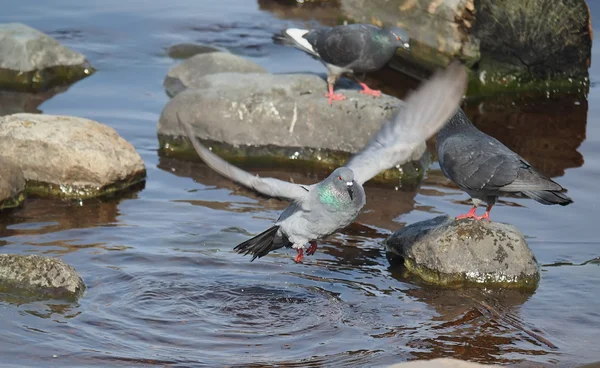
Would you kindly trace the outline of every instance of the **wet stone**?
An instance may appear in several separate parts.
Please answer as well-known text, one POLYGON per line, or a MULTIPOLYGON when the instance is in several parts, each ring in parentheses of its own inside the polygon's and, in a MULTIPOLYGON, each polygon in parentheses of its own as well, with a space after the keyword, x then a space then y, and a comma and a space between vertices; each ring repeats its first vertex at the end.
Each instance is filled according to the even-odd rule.
POLYGON ((22 172, 20 168, 12 163, 6 160, 0 156, 0 211, 5 209, 17 207, 21 204, 25 197, 25 180, 22 172))
POLYGON ((91 74, 95 71, 83 55, 64 46, 51 37, 39 31, 21 23, 0 24, 0 88, 5 89, 32 92, 43 91, 55 86, 70 84, 91 74))
MULTIPOLYGON (((185 134, 178 122, 177 115, 192 126, 198 138, 206 142, 220 155, 233 162, 252 164, 262 160, 268 160, 270 166, 277 165, 277 159, 285 167, 292 165, 316 165, 330 170, 343 164, 349 156, 362 148, 385 120, 391 118, 402 102, 394 97, 385 95, 380 98, 363 95, 357 90, 338 90, 346 95, 347 99, 330 105, 324 95, 326 91, 326 82, 318 76, 298 74, 282 75, 263 74, 219 73, 195 80, 195 88, 184 91, 168 102, 161 115, 158 126, 158 131, 161 148, 164 152, 196 156, 187 141, 181 139, 185 134)), ((422 176, 423 169, 419 164, 409 163, 400 169, 390 170, 379 176, 374 180, 405 177, 417 182, 422 176)), ((419 160, 425 150, 425 143, 413 153, 413 160, 419 160)))
POLYGON ((63 299, 74 300, 80 297, 85 289, 85 285, 82 279, 75 269, 61 260, 56 258, 44 257, 37 255, 28 255, 0 254, 0 291, 4 293, 15 294, 31 296, 34 299, 63 299))
POLYGON ((169 96, 174 96, 188 88, 195 88, 204 76, 213 74, 229 72, 244 73, 267 73, 264 68, 244 58, 225 52, 210 52, 196 55, 169 70, 163 84, 169 96))
POLYGON ((208 45, 188 43, 183 43, 181 44, 172 45, 167 51, 168 56, 175 59, 185 59, 189 58, 198 54, 203 54, 215 52, 228 52, 225 50, 214 46, 208 45))
POLYGON ((143 161, 132 145, 121 137, 110 127, 90 120, 77 117, 29 114, 15 114, 0 118, 0 144, 3 156, 6 160, 21 169, 27 182, 27 192, 34 195, 67 198, 89 198, 114 192, 131 186, 145 179, 145 167, 143 161))
POLYGON ((475 221, 471 219, 458 220, 445 216, 441 216, 410 225, 398 231, 386 240, 386 247, 391 265, 402 261, 407 269, 429 283, 445 286, 490 286, 535 289, 539 281, 540 271, 535 256, 528 246, 522 233, 514 226, 502 223, 482 221, 475 221))

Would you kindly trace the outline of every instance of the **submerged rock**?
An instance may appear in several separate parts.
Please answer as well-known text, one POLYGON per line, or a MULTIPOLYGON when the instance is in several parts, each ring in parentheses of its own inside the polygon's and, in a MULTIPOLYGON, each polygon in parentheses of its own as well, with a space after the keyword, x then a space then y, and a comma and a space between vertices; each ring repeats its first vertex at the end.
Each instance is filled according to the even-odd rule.
POLYGON ((206 45, 189 43, 175 44, 168 48, 167 53, 169 57, 176 59, 185 59, 189 58, 198 54, 202 54, 216 52, 227 52, 226 50, 216 47, 210 45, 206 45))
POLYGON ((27 192, 36 195, 69 198, 89 198, 114 192, 125 188, 144 180, 146 172, 143 161, 132 145, 119 136, 112 128, 90 120, 76 117, 29 114, 15 114, 0 118, 0 144, 4 158, 21 169, 27 182, 27 192))
POLYGON ((468 219, 459 221, 446 216, 441 216, 410 225, 398 231, 385 241, 390 263, 397 263, 400 259, 406 268, 429 283, 446 286, 472 285, 535 289, 539 281, 540 271, 534 255, 528 246, 523 235, 514 226, 497 222, 475 221, 468 219))
POLYGON ((388 368, 469 368, 492 367, 501 367, 498 365, 491 365, 483 364, 462 360, 451 358, 438 358, 430 360, 419 360, 407 362, 400 363, 389 366, 388 368))
POLYGON ((174 67, 169 70, 163 84, 169 96, 174 96, 187 88, 196 88, 198 82, 205 76, 218 73, 232 72, 241 73, 266 73, 266 70, 260 66, 244 58, 225 52, 212 52, 193 56, 181 64, 174 67))
POLYGON ((25 198, 25 180, 22 172, 20 168, 12 163, 6 160, 0 156, 0 211, 5 209, 17 207, 20 205, 25 198))
POLYGON ((5 89, 32 92, 42 91, 58 85, 67 85, 92 74, 94 70, 83 55, 64 46, 51 37, 28 26, 20 23, 0 24, 0 88, 5 89))
POLYGON ((32 296, 36 299, 42 298, 63 299, 73 300, 79 298, 85 290, 85 285, 82 279, 74 268, 59 259, 39 256, 40 255, 28 255, 0 254, 0 291, 7 293, 16 293, 21 294, 25 293, 32 296))
MULTIPOLYGON (((186 136, 178 122, 176 114, 193 126, 198 138, 205 141, 224 157, 232 162, 255 164, 263 160, 270 166, 276 165, 278 161, 287 167, 291 165, 323 167, 330 170, 344 163, 348 156, 362 148, 385 120, 390 118, 395 110, 402 102, 394 97, 383 95, 380 99, 364 95, 355 90, 338 90, 346 95, 347 99, 330 105, 325 97, 326 82, 317 76, 297 74, 288 75, 221 73, 203 77, 195 81, 195 89, 189 89, 179 94, 166 105, 159 120, 158 131, 161 149, 168 153, 188 153, 190 157, 197 157, 186 139, 178 139, 186 136)), ((421 179, 423 170, 419 164, 409 163, 400 170, 391 170, 379 176, 375 180, 403 177, 417 183, 421 179)), ((412 156, 415 160, 421 157, 426 148, 424 143, 412 156)))

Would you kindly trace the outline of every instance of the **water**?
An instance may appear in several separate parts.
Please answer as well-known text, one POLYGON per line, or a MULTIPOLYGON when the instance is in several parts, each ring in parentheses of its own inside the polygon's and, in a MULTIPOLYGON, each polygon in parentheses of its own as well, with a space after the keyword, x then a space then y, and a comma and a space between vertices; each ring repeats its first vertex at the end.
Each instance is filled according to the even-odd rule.
MULTIPOLYGON (((555 176, 568 189, 576 204, 563 208, 549 207, 521 199, 508 198, 492 211, 493 220, 515 223, 526 235, 543 269, 541 284, 534 294, 507 293, 479 295, 431 288, 389 267, 380 243, 391 231, 441 213, 458 214, 469 209, 466 195, 450 187, 435 166, 417 191, 396 191, 391 187, 367 187, 368 206, 355 225, 320 245, 319 251, 304 264, 293 264, 291 252, 281 252, 252 263, 231 251, 233 246, 270 226, 286 203, 263 199, 220 178, 201 164, 158 157, 157 118, 168 99, 161 85, 167 70, 178 62, 166 57, 165 48, 179 42, 213 43, 250 58, 273 72, 324 72, 318 63, 296 51, 271 45, 270 34, 284 26, 303 22, 280 19, 250 0, 192 1, 77 1, 5 0, 0 22, 24 22, 58 38, 63 43, 85 54, 99 71, 37 107, 45 113, 83 116, 112 126, 137 148, 149 170, 145 189, 110 200, 93 200, 83 203, 30 199, 22 209, 0 216, 0 251, 4 253, 37 254, 60 257, 80 271, 89 289, 78 303, 27 300, 0 294, 0 366, 257 366, 276 363, 282 366, 380 366, 410 359, 446 356, 491 363, 538 362, 571 366, 600 360, 599 256, 600 244, 596 231, 599 200, 596 191, 600 170, 600 91, 596 85, 600 69, 592 64, 589 102, 565 100, 544 105, 516 106, 524 112, 499 111, 492 100, 465 108, 476 122, 555 176), (554 349, 513 326, 517 323, 553 343, 554 349), (472 299, 485 300, 502 314, 498 318, 472 299)), ((595 25, 600 22, 600 4, 590 2, 595 25)), ((301 173, 283 175, 307 181, 301 173)), ((593 61, 600 57, 599 48, 594 49, 593 61)), ((311 13, 297 15, 310 20, 311 13)))

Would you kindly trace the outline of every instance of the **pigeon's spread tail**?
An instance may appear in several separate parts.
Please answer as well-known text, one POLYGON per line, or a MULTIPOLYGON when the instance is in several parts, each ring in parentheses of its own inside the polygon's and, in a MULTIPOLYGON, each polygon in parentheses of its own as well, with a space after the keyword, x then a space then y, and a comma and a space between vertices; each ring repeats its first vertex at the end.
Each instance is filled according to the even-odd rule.
POLYGON ((273 245, 274 239, 279 229, 279 226, 273 226, 265 231, 250 239, 238 245, 234 249, 239 253, 243 253, 246 255, 251 253, 253 257, 251 261, 266 255, 273 249, 273 245))
POLYGON ((297 48, 313 56, 318 56, 312 45, 303 36, 309 32, 309 30, 300 29, 296 28, 291 28, 283 30, 279 33, 275 34, 272 38, 274 43, 286 46, 289 46, 297 48))
POLYGON ((565 194, 559 191, 545 191, 523 191, 522 193, 528 197, 542 204, 547 205, 551 205, 558 204, 562 206, 565 206, 573 203, 573 200, 565 194))

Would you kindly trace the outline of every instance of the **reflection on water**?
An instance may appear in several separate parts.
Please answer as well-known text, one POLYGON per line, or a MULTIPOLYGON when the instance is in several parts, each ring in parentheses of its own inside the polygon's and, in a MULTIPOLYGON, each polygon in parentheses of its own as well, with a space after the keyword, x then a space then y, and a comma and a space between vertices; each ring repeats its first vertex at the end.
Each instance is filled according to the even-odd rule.
MULTIPOLYGON (((112 126, 138 149, 149 173, 145 188, 116 198, 79 202, 29 199, 23 208, 0 214, 0 251, 8 253, 44 253, 62 258, 81 273, 89 289, 77 304, 55 301, 35 302, 0 293, 0 362, 14 366, 209 366, 256 367, 275 364, 286 367, 328 367, 383 366, 405 360, 448 356, 490 363, 574 365, 599 361, 598 262, 600 247, 595 230, 599 201, 594 178, 600 176, 600 142, 598 90, 592 85, 589 101, 555 100, 542 103, 489 100, 465 105, 466 112, 481 129, 495 136, 550 176, 560 176, 576 204, 558 209, 512 198, 497 206, 496 220, 515 223, 526 235, 544 271, 535 295, 509 291, 440 290, 424 284, 400 268, 390 268, 381 241, 404 224, 462 211, 465 196, 448 183, 435 164, 419 188, 396 188, 392 185, 367 185, 367 206, 355 223, 320 243, 318 252, 303 264, 295 264, 289 251, 281 250, 254 262, 232 251, 234 246, 272 225, 287 202, 262 197, 221 177, 203 164, 160 157, 157 152, 156 121, 167 100, 161 85, 167 69, 179 62, 169 59, 164 52, 171 44, 197 42, 223 47, 248 57, 274 72, 324 72, 323 66, 297 50, 271 45, 271 34, 287 26, 304 26, 313 19, 324 20, 305 5, 290 17, 273 1, 224 0, 214 3, 186 0, 173 4, 155 1, 107 1, 96 4, 65 0, 15 2, 0 15, 0 22, 23 21, 54 36, 89 57, 99 71, 37 107, 46 113, 85 116, 112 126)), ((381 71, 385 91, 401 96, 417 83, 388 69, 381 71)), ((318 182, 328 173, 276 172, 262 169, 254 172, 300 183, 318 182)))
POLYGON ((492 101, 485 101, 478 104, 466 104, 464 110, 478 128, 499 140, 529 161, 532 165, 543 173, 551 177, 563 176, 565 169, 579 167, 584 163, 583 156, 577 150, 585 139, 588 107, 587 99, 566 96, 560 99, 515 102, 507 99, 496 99, 492 101))

